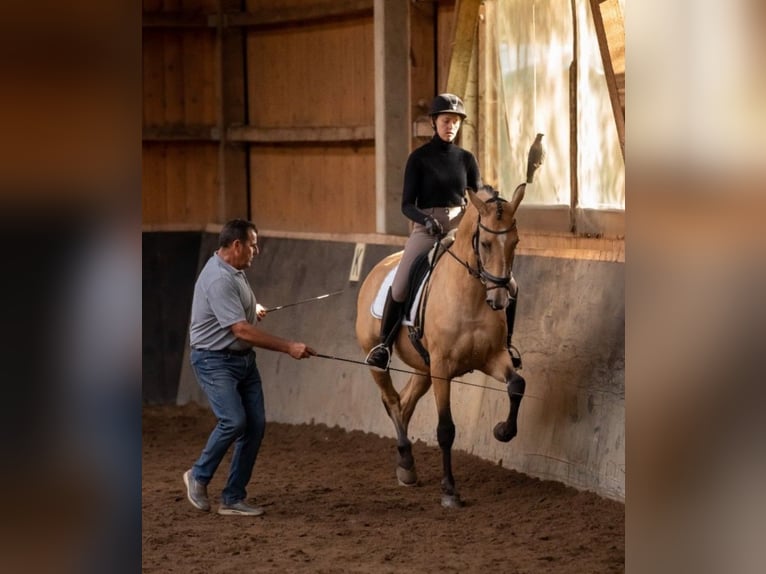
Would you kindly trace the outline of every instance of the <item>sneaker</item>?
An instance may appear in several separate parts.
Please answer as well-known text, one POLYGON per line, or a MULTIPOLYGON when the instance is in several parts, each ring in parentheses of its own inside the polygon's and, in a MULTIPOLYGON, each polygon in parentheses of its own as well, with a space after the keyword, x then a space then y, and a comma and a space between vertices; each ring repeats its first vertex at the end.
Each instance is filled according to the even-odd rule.
POLYGON ((388 371, 391 359, 391 353, 387 346, 381 343, 370 350, 365 360, 366 364, 376 370, 385 372, 388 371))
POLYGON ((202 484, 193 478, 190 469, 183 473, 183 480, 187 490, 187 498, 192 505, 199 510, 204 511, 210 511, 210 506, 207 495, 207 490, 206 485, 202 484))
POLYGON ((223 515, 259 516, 264 514, 264 509, 260 507, 248 505, 248 504, 241 500, 231 504, 226 504, 222 503, 219 507, 218 514, 223 515))

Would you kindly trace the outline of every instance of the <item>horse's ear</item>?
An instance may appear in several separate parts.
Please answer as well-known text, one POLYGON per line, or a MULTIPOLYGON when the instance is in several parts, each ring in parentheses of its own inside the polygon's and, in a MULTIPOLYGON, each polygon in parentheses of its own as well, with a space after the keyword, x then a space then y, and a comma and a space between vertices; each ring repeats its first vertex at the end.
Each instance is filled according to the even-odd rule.
POLYGON ((478 211, 480 215, 484 216, 488 216, 489 209, 486 203, 482 201, 474 191, 470 188, 466 188, 466 191, 471 202, 478 211))
POLYGON ((514 191, 513 195, 510 201, 511 212, 515 213, 519 205, 523 199, 525 194, 526 183, 521 183, 514 191))

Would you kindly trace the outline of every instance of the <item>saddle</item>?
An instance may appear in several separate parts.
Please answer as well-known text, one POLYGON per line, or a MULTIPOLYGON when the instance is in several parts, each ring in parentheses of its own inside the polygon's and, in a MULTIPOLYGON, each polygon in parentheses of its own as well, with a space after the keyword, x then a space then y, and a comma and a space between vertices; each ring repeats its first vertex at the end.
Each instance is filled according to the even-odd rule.
MULTIPOLYGON (((453 230, 440 241, 435 242, 434 247, 427 252, 419 256, 414 262, 410 270, 408 293, 403 305, 403 316, 402 325, 408 327, 410 341, 421 356, 426 364, 430 365, 430 358, 428 353, 421 343, 424 330, 424 321, 429 289, 428 288, 431 272, 448 247, 454 242, 455 230, 453 230)), ((391 270, 384 279, 371 307, 371 313, 377 318, 381 318, 383 305, 387 293, 398 267, 391 270)))

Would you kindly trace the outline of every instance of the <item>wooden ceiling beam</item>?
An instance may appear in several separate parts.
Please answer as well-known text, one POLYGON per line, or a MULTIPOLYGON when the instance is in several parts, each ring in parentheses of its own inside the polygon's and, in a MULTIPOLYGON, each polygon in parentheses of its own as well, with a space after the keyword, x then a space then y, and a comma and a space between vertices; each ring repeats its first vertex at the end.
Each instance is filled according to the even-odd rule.
POLYGON ((447 80, 446 91, 463 96, 466 92, 468 81, 470 64, 476 36, 481 0, 457 0, 454 16, 453 35, 447 80))
MULTIPOLYGON (((299 7, 262 9, 255 12, 226 11, 223 15, 223 27, 263 28, 296 25, 305 25, 346 18, 373 17, 373 0, 336 0, 335 2, 307 4, 299 7)), ((143 28, 216 28, 218 24, 218 17, 216 13, 203 14, 199 13, 167 12, 144 12, 142 18, 143 28)))

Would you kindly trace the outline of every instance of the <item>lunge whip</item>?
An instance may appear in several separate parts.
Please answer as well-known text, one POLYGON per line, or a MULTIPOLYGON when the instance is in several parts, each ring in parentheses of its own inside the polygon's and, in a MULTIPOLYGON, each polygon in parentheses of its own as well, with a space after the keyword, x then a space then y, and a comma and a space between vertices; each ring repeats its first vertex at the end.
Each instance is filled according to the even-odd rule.
POLYGON ((267 313, 302 304, 322 299, 339 294, 343 292, 343 290, 339 290, 334 292, 328 293, 318 296, 295 302, 273 307, 264 309, 267 313))

